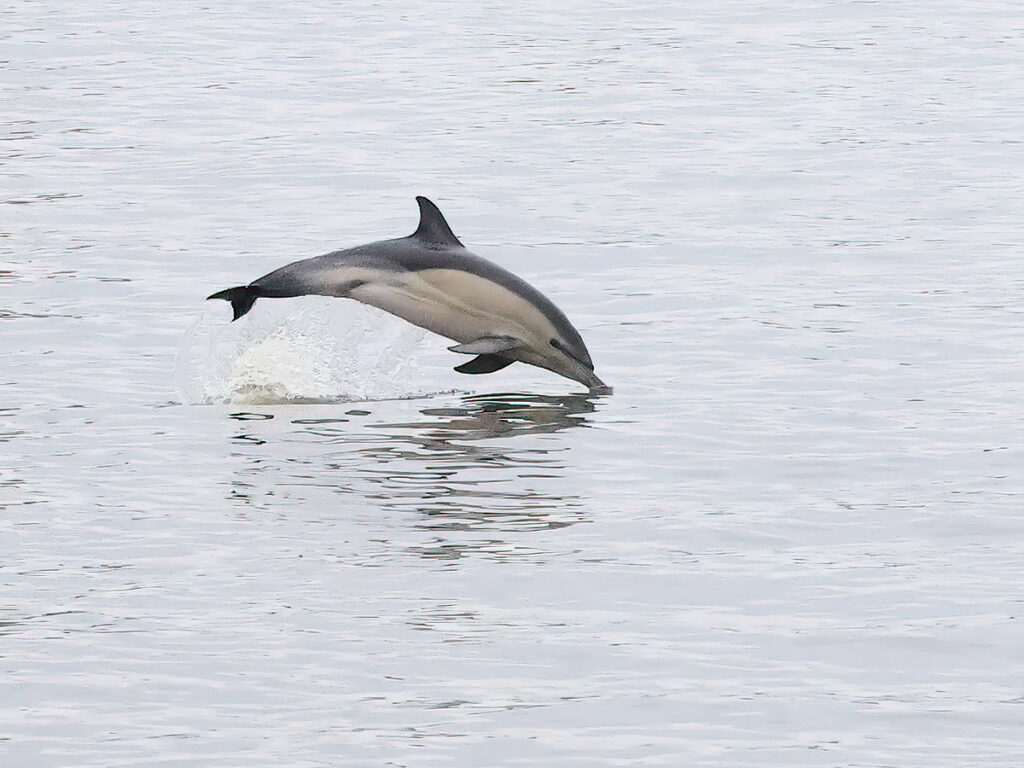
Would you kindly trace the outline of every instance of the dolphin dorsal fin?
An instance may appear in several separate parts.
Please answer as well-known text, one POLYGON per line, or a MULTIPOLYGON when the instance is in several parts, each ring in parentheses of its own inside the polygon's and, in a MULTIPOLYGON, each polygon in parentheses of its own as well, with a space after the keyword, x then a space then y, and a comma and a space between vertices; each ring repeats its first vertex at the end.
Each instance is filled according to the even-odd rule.
POLYGON ((420 211, 420 220, 418 228, 412 237, 437 245, 465 247, 454 234, 437 206, 428 199, 422 196, 416 196, 420 211))

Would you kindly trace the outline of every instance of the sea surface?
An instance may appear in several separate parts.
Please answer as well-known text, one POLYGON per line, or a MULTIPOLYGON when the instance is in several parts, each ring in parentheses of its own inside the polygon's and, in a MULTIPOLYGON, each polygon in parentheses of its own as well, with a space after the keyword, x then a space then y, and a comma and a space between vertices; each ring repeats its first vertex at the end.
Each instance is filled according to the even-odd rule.
POLYGON ((0 764, 5 768, 433 766, 916 766, 938 768, 1024 765, 1024 7, 1017 2, 851 1, 258 3, 10 2, 0 6, 0 764), (417 194, 433 198, 467 247, 523 276, 562 308, 581 332, 613 396, 591 396, 575 383, 521 364, 483 378, 457 375, 446 341, 358 303, 314 297, 261 301, 236 324, 226 304, 203 299, 296 259, 414 231, 417 194))

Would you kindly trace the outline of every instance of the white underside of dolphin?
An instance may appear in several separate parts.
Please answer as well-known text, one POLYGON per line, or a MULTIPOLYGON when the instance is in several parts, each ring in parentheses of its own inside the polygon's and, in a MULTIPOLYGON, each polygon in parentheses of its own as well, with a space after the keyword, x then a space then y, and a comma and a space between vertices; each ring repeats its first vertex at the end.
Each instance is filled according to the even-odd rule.
POLYGON ((248 285, 219 291, 208 297, 231 301, 235 320, 247 313, 257 298, 281 298, 312 294, 348 298, 385 310, 409 322, 457 342, 451 351, 476 357, 454 369, 462 373, 479 374, 497 371, 516 361, 544 368, 584 384, 593 392, 610 393, 610 389, 595 375, 593 363, 583 340, 564 314, 539 291, 503 268, 468 251, 454 235, 438 208, 424 197, 416 197, 420 208, 420 223, 415 233, 405 238, 377 242, 298 261, 267 274, 248 285))

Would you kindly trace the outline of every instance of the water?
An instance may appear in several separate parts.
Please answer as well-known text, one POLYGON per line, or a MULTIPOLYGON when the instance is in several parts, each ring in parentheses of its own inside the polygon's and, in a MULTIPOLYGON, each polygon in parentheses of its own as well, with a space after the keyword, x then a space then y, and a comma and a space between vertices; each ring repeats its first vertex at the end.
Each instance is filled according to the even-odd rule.
POLYGON ((1016 4, 830 2, 522 5, 440 4, 200 7, 127 3, 9 4, 0 12, 0 759, 4 766, 553 765, 1019 766, 1024 746, 1024 571, 1022 177, 1024 18, 1016 4), (202 297, 295 259, 413 230, 416 193, 433 197, 467 245, 535 283, 575 321, 614 396, 590 398, 573 383, 522 365, 479 379, 456 375, 445 342, 357 304, 317 298, 262 303, 233 325, 226 305, 202 297))

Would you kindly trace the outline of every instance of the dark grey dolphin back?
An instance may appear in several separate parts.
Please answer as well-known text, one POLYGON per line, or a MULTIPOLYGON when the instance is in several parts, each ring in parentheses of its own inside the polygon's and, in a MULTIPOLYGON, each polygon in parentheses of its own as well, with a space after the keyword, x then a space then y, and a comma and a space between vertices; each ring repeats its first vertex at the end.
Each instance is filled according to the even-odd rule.
POLYGON ((420 211, 420 220, 418 228, 412 236, 429 246, 438 247, 465 247, 454 234, 437 206, 428 199, 422 196, 416 196, 420 211))

